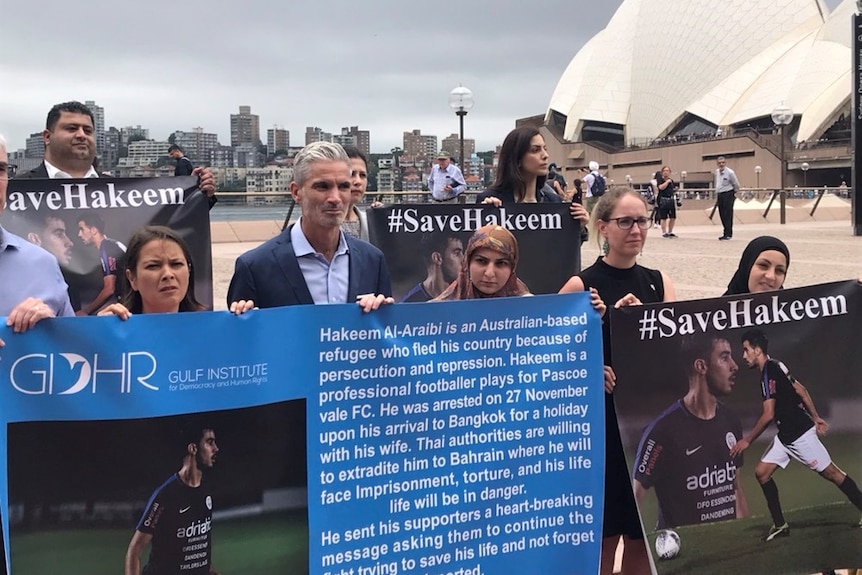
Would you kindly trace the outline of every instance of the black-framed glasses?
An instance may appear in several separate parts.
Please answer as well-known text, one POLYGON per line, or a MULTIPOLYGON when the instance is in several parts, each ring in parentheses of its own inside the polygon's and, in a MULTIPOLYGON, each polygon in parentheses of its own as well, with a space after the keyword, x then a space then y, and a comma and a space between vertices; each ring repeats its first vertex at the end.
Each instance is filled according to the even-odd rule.
POLYGON ((651 222, 649 218, 642 216, 637 218, 627 217, 610 218, 606 221, 614 221, 621 230, 629 230, 636 224, 642 230, 646 230, 650 228, 651 222))

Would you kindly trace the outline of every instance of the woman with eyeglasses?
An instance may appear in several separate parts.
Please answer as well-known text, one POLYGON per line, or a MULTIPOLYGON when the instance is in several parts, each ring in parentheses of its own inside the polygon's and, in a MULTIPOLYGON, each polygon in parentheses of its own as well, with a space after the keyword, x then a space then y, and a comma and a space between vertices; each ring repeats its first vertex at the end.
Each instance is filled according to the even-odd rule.
MULTIPOLYGON (((637 262, 652 223, 648 215, 647 203, 639 193, 627 187, 613 187, 603 195, 593 209, 591 221, 592 231, 604 254, 591 266, 569 279, 559 293, 569 293, 595 288, 602 300, 616 308, 624 306, 675 300, 675 291, 671 280, 662 272, 641 266, 637 262)), ((649 561, 618 426, 612 394, 615 386, 615 377, 611 364, 609 321, 603 324, 606 426, 605 504, 601 562, 601 574, 613 573, 615 552, 621 536, 625 543, 621 574, 650 573, 649 561)))

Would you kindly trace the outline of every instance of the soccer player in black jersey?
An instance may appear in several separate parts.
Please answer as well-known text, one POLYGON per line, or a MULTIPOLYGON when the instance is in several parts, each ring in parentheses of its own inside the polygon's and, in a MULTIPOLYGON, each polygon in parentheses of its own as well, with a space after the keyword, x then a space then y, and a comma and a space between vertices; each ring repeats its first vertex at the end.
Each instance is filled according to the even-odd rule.
POLYGON ((772 421, 776 422, 778 433, 754 470, 761 487, 774 523, 764 538, 766 541, 790 535, 790 531, 781 509, 777 487, 772 477, 778 466, 784 468, 793 457, 836 485, 858 509, 862 512, 862 494, 853 479, 835 465, 818 437, 826 434, 829 426, 819 415, 806 388, 792 376, 786 366, 768 355, 768 340, 763 331, 758 329, 750 329, 742 335, 743 358, 749 368, 761 370, 761 388, 763 400, 762 414, 749 434, 731 449, 731 456, 740 454, 755 441, 772 421))
POLYGON ((125 575, 212 575, 217 574, 212 565, 211 528, 212 522, 212 499, 202 479, 204 470, 213 467, 218 450, 214 431, 210 428, 197 426, 184 428, 183 437, 184 456, 182 468, 153 492, 128 547, 125 560, 125 575), (147 566, 141 571, 141 555, 145 548, 152 543, 147 566))
POLYGON ((732 392, 738 367, 733 359, 729 342, 721 337, 701 337, 683 338, 680 355, 688 380, 689 389, 686 395, 672 404, 646 428, 641 438, 634 466, 633 484, 636 500, 642 502, 648 489, 655 488, 659 510, 657 529, 731 519, 748 515, 747 501, 737 478, 737 469, 742 466, 742 457, 729 457, 728 451, 743 433, 739 417, 718 400, 732 392))

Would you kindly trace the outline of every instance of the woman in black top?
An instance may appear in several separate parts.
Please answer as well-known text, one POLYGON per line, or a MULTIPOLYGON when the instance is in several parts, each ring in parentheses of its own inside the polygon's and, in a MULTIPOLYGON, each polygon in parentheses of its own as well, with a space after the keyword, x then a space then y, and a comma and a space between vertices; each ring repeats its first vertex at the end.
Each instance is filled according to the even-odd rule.
POLYGON ((548 177, 549 157, 544 139, 535 127, 521 127, 513 130, 507 135, 501 147, 496 178, 492 185, 477 196, 477 203, 500 205, 504 203, 539 203, 543 202, 560 203, 562 198, 546 183, 548 177))
MULTIPOLYGON (((505 203, 561 203, 561 198, 546 182, 548 176, 549 158, 545 141, 538 129, 525 126, 512 130, 506 137, 501 147, 496 178, 492 185, 477 196, 476 204, 490 204, 498 207, 505 203)), ((590 216, 582 204, 572 202, 570 212, 573 218, 581 221, 585 227, 590 216)))
MULTIPOLYGON (((602 300, 616 308, 624 306, 675 300, 675 289, 669 278, 661 272, 640 266, 637 261, 651 226, 646 203, 639 193, 627 187, 614 187, 607 191, 594 207, 591 222, 592 230, 604 253, 594 264, 569 280, 559 293, 566 293, 595 288, 602 300)), ((621 439, 612 394, 616 384, 612 364, 609 324, 607 320, 603 325, 606 403, 606 442, 605 501, 601 569, 603 575, 612 573, 615 552, 621 536, 625 540, 622 574, 650 573, 649 561, 621 439)))
POLYGON ((676 212, 677 202, 675 194, 677 186, 671 177, 671 170, 669 166, 663 166, 661 170, 655 174, 655 179, 657 183, 657 205, 663 238, 673 238, 678 237, 673 233, 676 217, 676 212))

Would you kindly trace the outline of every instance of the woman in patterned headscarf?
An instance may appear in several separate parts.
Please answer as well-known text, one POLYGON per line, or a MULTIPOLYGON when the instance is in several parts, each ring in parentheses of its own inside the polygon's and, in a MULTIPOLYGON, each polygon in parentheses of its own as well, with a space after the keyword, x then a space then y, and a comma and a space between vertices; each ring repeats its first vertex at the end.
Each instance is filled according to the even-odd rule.
POLYGON ((441 294, 434 301, 530 295, 528 287, 516 276, 518 256, 518 244, 514 236, 506 229, 497 225, 487 225, 478 229, 469 240, 458 278, 441 294))

